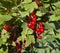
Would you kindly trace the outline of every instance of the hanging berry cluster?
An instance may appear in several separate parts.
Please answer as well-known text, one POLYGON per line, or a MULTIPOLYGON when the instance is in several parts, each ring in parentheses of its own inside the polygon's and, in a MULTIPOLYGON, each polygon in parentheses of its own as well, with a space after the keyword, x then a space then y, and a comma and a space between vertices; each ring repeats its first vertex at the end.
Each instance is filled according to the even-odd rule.
MULTIPOLYGON (((30 16, 27 16, 28 24, 27 23, 28 28, 32 29, 35 34, 37 34, 37 38, 39 39, 43 39, 42 38, 41 34, 44 32, 44 28, 42 20, 41 22, 40 20, 37 24, 37 17, 36 13, 37 9, 34 9, 32 13, 30 13, 30 16), (38 23, 38 28, 37 26, 38 23)), ((13 40, 16 46, 16 52, 12 52, 14 53, 18 53, 21 52, 23 47, 26 48, 26 47, 25 43, 22 48, 22 41, 17 40, 18 37, 14 34, 15 32, 14 31, 15 27, 14 29, 15 25, 9 25, 11 26, 5 25, 4 24, 4 28, 3 26, 4 30, 5 30, 9 32, 10 32, 10 38, 9 38, 12 42, 13 40)), ((38 0, 34 0, 34 2, 37 2, 35 3, 39 6, 37 7, 42 7, 43 6, 42 3, 41 4, 38 0)), ((8 49, 9 53, 11 53, 11 51, 13 47, 10 43, 8 46, 8 49)), ((24 44, 26 41, 26 39, 24 39, 24 44)), ((33 43, 34 42, 29 43, 32 45, 33 43)))
MULTIPOLYGON (((16 52, 13 51, 13 53, 16 53, 21 52, 22 48, 22 41, 17 40, 18 36, 15 35, 14 32, 15 25, 12 24, 12 25, 7 26, 9 25, 4 25, 3 29, 9 32, 10 34, 9 40, 14 42, 16 46, 15 50, 16 48, 16 52)), ((10 44, 8 44, 8 53, 12 53, 12 49, 14 47, 10 44)), ((24 49, 26 47, 24 44, 24 49)), ((26 40, 23 41, 26 42, 26 40)))
MULTIPOLYGON (((43 22, 41 20, 38 24, 37 21, 37 18, 36 13, 37 9, 34 9, 32 13, 29 13, 32 15, 28 16, 27 15, 28 24, 28 28, 32 29, 36 34, 38 34, 37 38, 40 39, 42 39, 42 36, 39 34, 41 34, 45 31, 44 30, 43 22), (37 23, 38 25, 38 27, 36 27, 36 25, 37 23)), ((38 6, 38 7, 42 7, 44 5, 37 0, 34 0, 34 2, 36 2, 38 6)))

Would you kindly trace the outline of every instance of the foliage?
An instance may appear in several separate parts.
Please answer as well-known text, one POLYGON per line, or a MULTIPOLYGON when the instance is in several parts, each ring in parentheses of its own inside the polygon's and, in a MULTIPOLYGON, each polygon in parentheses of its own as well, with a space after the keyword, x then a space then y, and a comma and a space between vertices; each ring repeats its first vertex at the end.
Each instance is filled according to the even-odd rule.
POLYGON ((60 0, 0 0, 0 53, 19 53, 17 52, 22 53, 60 53, 60 0))

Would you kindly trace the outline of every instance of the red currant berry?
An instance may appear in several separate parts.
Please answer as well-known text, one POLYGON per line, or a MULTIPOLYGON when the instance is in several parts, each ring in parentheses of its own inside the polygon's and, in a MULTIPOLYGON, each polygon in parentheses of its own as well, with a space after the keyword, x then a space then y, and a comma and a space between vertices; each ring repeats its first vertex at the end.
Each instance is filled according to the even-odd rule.
POLYGON ((35 25, 36 23, 36 18, 32 18, 32 23, 33 21, 35 25))
POLYGON ((9 26, 8 25, 4 25, 3 30, 4 28, 7 32, 9 30, 9 26))
POLYGON ((38 36, 38 39, 42 39, 42 36, 38 36))
POLYGON ((40 28, 41 33, 45 32, 44 31, 44 28, 40 28))
POLYGON ((42 22, 39 22, 39 27, 44 25, 43 24, 42 22))
POLYGON ((35 15, 33 15, 32 18, 37 18, 37 16, 35 15))
POLYGON ((30 22, 28 25, 29 28, 34 29, 34 22, 30 22))
POLYGON ((32 26, 31 21, 29 24, 28 22, 28 27, 31 28, 32 26))
POLYGON ((18 51, 22 51, 22 47, 21 46, 18 50, 18 51))
POLYGON ((40 28, 37 28, 36 31, 37 34, 41 34, 40 28))

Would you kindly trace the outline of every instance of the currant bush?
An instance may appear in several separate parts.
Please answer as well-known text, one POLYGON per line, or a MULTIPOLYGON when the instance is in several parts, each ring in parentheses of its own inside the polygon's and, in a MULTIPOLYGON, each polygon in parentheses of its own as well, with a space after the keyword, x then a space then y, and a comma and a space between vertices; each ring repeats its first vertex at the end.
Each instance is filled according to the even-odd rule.
POLYGON ((60 53, 60 0, 0 0, 0 53, 60 53))

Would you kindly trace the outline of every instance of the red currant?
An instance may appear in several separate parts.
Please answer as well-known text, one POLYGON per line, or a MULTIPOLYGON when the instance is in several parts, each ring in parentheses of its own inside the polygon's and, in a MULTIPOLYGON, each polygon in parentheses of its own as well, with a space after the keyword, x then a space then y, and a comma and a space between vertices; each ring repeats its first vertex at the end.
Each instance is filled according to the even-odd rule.
POLYGON ((18 50, 18 51, 22 51, 22 47, 21 46, 18 50))
POLYGON ((7 32, 9 30, 9 26, 8 25, 4 25, 3 30, 4 28, 7 32))
POLYGON ((38 36, 38 39, 42 39, 42 36, 38 36))
POLYGON ((39 27, 43 26, 43 23, 41 22, 39 22, 39 27))
POLYGON ((34 29, 34 22, 30 22, 28 25, 29 28, 34 29))
POLYGON ((40 28, 37 28, 36 31, 37 34, 41 34, 40 28))
POLYGON ((37 16, 35 15, 33 15, 32 18, 37 18, 37 16))
POLYGON ((42 34, 44 32, 44 28, 39 28, 42 34))

